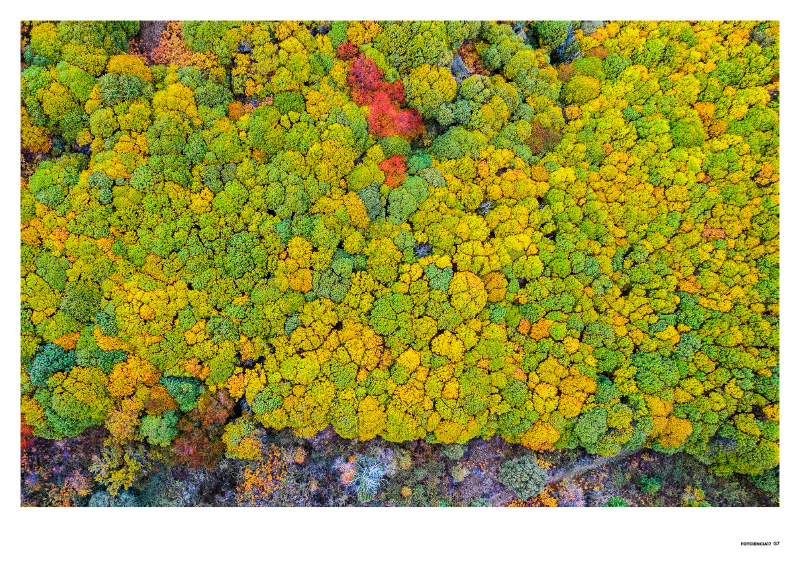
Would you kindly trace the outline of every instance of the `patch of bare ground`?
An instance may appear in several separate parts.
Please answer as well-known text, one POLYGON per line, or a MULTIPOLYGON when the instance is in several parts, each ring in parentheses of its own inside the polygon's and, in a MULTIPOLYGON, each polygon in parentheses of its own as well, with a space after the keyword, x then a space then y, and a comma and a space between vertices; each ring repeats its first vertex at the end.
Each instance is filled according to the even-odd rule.
POLYGON ((166 29, 167 21, 140 21, 140 28, 139 32, 131 41, 129 45, 129 53, 136 55, 149 64, 153 64, 152 55, 153 50, 160 44, 162 34, 166 29))

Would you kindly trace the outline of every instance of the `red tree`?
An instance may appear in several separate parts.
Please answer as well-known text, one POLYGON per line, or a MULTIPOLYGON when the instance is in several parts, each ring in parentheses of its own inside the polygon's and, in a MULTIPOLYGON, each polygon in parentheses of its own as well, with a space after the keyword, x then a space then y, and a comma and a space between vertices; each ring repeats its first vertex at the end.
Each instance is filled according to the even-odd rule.
POLYGON ((172 449, 180 462, 192 467, 212 467, 224 455, 225 445, 220 439, 224 430, 224 425, 233 410, 234 402, 230 397, 227 390, 223 389, 215 394, 205 393, 198 401, 198 406, 180 420, 178 424, 179 434, 174 441, 172 449))
POLYGON ((25 422, 24 416, 21 415, 21 450, 24 451, 32 443, 33 439, 33 427, 29 425, 25 422))
POLYGON ((408 176, 404 173, 407 169, 406 164, 406 157, 397 155, 385 160, 379 164, 380 169, 386 174, 385 184, 393 188, 398 187, 408 176))
POLYGON ((350 60, 358 54, 358 50, 352 43, 348 42, 342 42, 337 48, 337 56, 341 59, 346 60, 350 60))
POLYGON ((382 70, 378 69, 373 60, 366 58, 362 52, 352 63, 347 81, 351 89, 351 97, 359 106, 368 105, 370 110, 368 120, 370 132, 381 137, 396 135, 411 139, 423 133, 424 129, 422 118, 416 109, 406 109, 402 108, 405 104, 405 94, 402 82, 398 80, 393 83, 387 83, 384 79, 384 74, 382 70))

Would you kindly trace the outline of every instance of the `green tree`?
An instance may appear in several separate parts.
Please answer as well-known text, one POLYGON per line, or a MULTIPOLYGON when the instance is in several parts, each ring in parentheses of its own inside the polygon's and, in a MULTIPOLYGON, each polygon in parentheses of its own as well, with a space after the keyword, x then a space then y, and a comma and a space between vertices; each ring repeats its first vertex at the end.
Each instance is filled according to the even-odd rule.
POLYGON ((529 454, 521 457, 505 461, 500 467, 498 475, 498 480, 505 486, 514 491, 518 499, 525 500, 529 499, 538 495, 543 491, 547 480, 547 472, 539 466, 535 458, 529 454))

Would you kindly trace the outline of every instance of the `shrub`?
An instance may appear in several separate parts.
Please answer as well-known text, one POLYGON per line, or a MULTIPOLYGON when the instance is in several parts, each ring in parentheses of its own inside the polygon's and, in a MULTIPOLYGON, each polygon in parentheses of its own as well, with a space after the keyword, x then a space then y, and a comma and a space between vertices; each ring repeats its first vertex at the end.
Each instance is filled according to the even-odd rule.
POLYGON ((442 455, 451 460, 459 460, 465 455, 466 449, 464 445, 458 444, 443 444, 440 451, 442 455))
POLYGON ((649 495, 653 495, 658 492, 661 488, 661 482, 658 478, 652 477, 643 477, 640 482, 640 487, 641 491, 649 495))
POLYGON ((529 499, 538 495, 543 492, 547 479, 547 472, 539 466, 535 458, 529 454, 515 459, 503 462, 498 473, 498 479, 501 484, 514 491, 518 499, 525 500, 529 499))
POLYGON ((379 489, 383 483, 386 472, 385 466, 376 456, 360 454, 356 457, 355 475, 349 485, 355 492, 360 502, 365 503, 371 501, 377 494, 379 489))

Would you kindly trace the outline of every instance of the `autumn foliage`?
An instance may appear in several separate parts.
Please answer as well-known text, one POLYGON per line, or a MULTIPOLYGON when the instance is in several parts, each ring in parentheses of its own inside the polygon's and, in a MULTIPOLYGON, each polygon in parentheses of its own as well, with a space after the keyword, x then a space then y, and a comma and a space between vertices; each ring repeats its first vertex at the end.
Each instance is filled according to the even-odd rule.
MULTIPOLYGON (((127 485, 144 469, 131 445, 145 443, 165 458, 200 468, 225 457, 248 461, 269 452, 262 429, 289 429, 307 438, 330 426, 344 438, 455 443, 496 436, 538 450, 583 448, 596 455, 643 447, 692 454, 720 474, 761 472, 777 466, 779 450, 779 194, 780 30, 776 22, 580 22, 201 22, 169 22, 149 55, 128 48, 139 22, 30 22, 21 35, 21 385, 22 435, 61 439, 103 426, 110 445, 95 474, 116 485, 127 485)), ((276 459, 268 469, 250 468, 242 502, 265 501, 284 468, 276 459)))
POLYGON ((408 138, 413 138, 421 134, 423 130, 422 119, 416 109, 401 109, 405 104, 405 92, 402 82, 387 83, 384 79, 384 74, 371 59, 365 57, 362 52, 352 63, 347 81, 351 89, 351 97, 356 104, 369 106, 369 113, 368 120, 371 133, 381 137, 396 135, 408 138))

